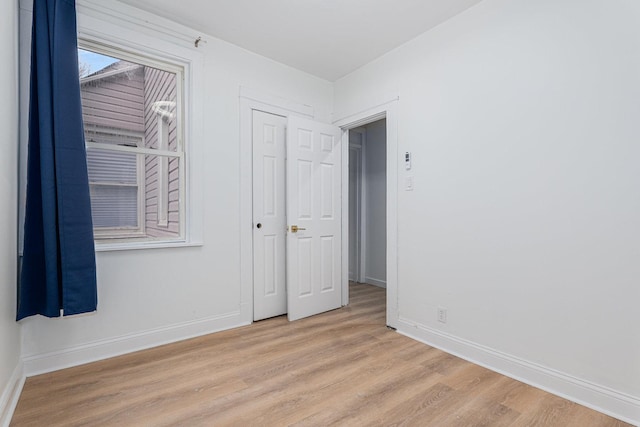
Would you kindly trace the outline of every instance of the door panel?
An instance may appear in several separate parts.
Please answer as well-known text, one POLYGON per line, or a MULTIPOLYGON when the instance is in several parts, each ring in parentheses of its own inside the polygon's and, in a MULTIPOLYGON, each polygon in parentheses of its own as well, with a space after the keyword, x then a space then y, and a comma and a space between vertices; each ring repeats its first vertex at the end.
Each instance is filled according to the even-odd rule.
POLYGON ((286 239, 285 186, 285 134, 286 118, 254 110, 253 115, 253 241, 254 295, 254 321, 287 313, 285 247, 286 239))
POLYGON ((341 131, 338 127, 290 116, 287 127, 287 172, 286 183, 288 224, 300 227, 297 232, 289 231, 287 239, 287 256, 288 312, 289 320, 294 320, 341 307, 341 160, 341 131))

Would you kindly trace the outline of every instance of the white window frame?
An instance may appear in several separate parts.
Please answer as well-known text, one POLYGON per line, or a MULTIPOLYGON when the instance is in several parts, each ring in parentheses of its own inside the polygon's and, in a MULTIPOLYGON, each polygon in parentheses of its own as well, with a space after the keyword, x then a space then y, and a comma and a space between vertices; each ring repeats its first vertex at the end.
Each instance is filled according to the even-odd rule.
MULTIPOLYGON (((143 53, 127 51, 126 49, 84 39, 79 35, 78 42, 78 48, 145 66, 176 74, 176 125, 177 139, 176 150, 172 151, 165 147, 152 148, 111 145, 86 141, 87 148, 124 152, 136 154, 138 159, 138 183, 142 183, 138 188, 138 225, 137 229, 125 228, 93 228, 97 246, 104 243, 127 243, 141 241, 185 241, 185 195, 186 191, 185 180, 185 158, 183 128, 184 118, 183 99, 184 67, 174 63, 170 63, 147 56, 143 53), (146 221, 145 178, 144 173, 145 155, 156 155, 158 164, 169 163, 163 159, 178 159, 179 189, 179 235, 175 237, 151 237, 146 235, 145 225, 146 221)), ((159 169, 158 174, 158 194, 162 191, 168 191, 168 182, 166 188, 160 183, 164 178, 159 169)), ((158 197, 158 203, 168 201, 168 194, 158 197)), ((167 217, 163 224, 168 225, 167 217)))
POLYGON ((98 0, 78 0, 78 38, 81 42, 81 47, 102 48, 108 53, 111 46, 120 58, 127 59, 123 53, 130 53, 132 61, 152 66, 157 62, 163 70, 168 65, 183 71, 178 87, 182 91, 180 104, 183 128, 179 132, 182 155, 180 168, 181 238, 133 239, 126 240, 110 239, 96 240, 96 251, 130 250, 203 245, 203 194, 205 183, 202 178, 205 172, 203 155, 204 133, 205 65, 203 49, 195 46, 194 41, 198 36, 188 29, 172 22, 156 18, 151 22, 147 13, 124 4, 106 4, 98 0), (144 63, 138 60, 143 57, 144 63))

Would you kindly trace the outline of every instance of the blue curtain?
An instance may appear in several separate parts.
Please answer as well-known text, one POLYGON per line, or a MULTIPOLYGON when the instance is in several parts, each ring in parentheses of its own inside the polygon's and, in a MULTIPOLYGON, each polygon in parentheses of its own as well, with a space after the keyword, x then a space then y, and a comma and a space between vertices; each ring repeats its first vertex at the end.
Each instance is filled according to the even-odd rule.
POLYGON ((18 289, 17 319, 39 314, 50 317, 69 315, 95 311, 97 306, 96 271, 94 246, 79 81, 75 0, 34 0, 33 14, 28 162, 23 261, 18 289))

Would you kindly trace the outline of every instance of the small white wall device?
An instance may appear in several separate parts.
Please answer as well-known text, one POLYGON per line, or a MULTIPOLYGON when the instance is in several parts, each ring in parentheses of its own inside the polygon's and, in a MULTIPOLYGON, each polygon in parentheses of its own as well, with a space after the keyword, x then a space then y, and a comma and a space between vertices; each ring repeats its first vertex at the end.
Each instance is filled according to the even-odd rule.
POLYGON ((405 151, 405 168, 406 170, 410 170, 411 168, 411 153, 407 151, 406 153, 405 151))

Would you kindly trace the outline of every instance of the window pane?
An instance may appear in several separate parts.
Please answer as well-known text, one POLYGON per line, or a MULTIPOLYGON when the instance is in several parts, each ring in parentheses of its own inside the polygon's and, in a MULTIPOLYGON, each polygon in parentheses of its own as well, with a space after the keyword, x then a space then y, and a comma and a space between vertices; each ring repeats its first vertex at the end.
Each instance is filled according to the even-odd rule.
POLYGON ((94 227, 98 233, 101 228, 110 228, 138 230, 138 215, 137 211, 138 199, 138 188, 134 187, 110 185, 102 185, 90 184, 90 190, 92 215, 94 227))
POLYGON ((85 134, 87 141, 107 144, 165 150, 177 151, 177 77, 175 73, 88 51, 79 49, 81 95, 82 99, 85 134))
POLYGON ((89 179, 90 183, 104 183, 137 185, 138 181, 137 172, 137 160, 138 154, 133 153, 87 148, 87 162, 89 179))
POLYGON ((180 235, 180 184, 179 159, 162 156, 146 155, 145 160, 145 224, 146 234, 151 237, 175 237, 180 235))
POLYGON ((176 86, 176 74, 148 67, 144 67, 145 97, 145 147, 163 150, 177 151, 176 104, 177 95, 176 86))

